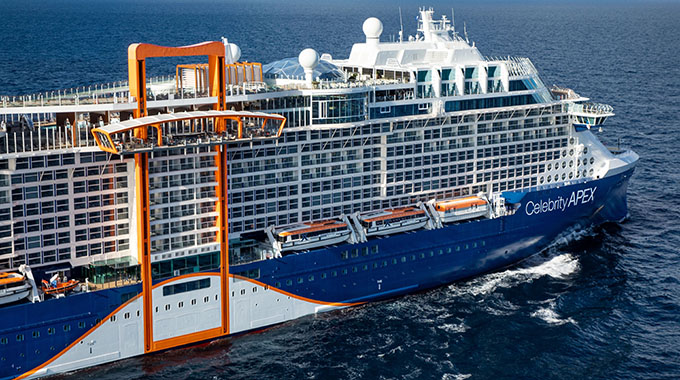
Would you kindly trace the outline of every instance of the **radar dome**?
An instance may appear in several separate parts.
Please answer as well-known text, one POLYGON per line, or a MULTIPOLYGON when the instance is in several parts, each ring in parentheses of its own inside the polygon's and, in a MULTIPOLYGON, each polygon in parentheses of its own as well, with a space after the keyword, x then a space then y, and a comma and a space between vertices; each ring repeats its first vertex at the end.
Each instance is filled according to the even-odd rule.
POLYGON ((367 39, 375 39, 377 40, 380 36, 383 30, 383 24, 379 19, 374 17, 370 17, 364 21, 363 26, 363 31, 367 39))
POLYGON ((237 45, 233 43, 228 43, 228 47, 230 51, 230 53, 234 62, 236 62, 240 59, 241 55, 241 50, 238 45, 237 45))
POLYGON ((300 53, 298 57, 299 64, 306 70, 313 69, 318 65, 319 61, 319 56, 317 52, 313 49, 307 48, 300 53))

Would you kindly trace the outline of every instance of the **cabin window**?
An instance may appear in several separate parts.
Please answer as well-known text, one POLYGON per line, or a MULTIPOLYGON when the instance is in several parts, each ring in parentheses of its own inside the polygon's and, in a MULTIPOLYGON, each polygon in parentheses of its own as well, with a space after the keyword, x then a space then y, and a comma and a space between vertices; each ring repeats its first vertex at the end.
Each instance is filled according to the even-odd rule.
POLYGON ((425 258, 425 253, 420 253, 420 258, 423 259, 425 258))
MULTIPOLYGON (((204 303, 208 303, 209 301, 209 297, 207 296, 205 296, 203 300, 204 303)), ((245 294, 245 290, 242 290, 242 294, 245 294)))
POLYGON ((408 260, 406 258, 404 255, 401 259, 401 262, 404 263, 408 260))
POLYGON ((280 288, 281 287, 281 283, 279 282, 275 282, 275 286, 276 288, 280 288))
POLYGON ((48 335, 54 335, 55 333, 55 329, 53 328, 49 328, 47 329, 48 335))
POLYGON ((308 281, 312 282, 310 281, 314 281, 314 275, 309 275, 308 280, 308 281))
POLYGON ((4 337, 0 339, 0 344, 2 344, 4 345, 8 344, 8 339, 4 337))
POLYGON ((356 248, 352 250, 352 252, 351 257, 353 258, 357 258, 358 256, 358 248, 356 248))
POLYGON ((288 286, 292 286, 292 280, 288 279, 290 280, 286 280, 286 285, 288 286))
POLYGON ((485 246, 485 242, 483 239, 481 242, 482 247, 483 246, 485 246))
MULTIPOLYGON (((246 290, 245 289, 241 289, 240 292, 241 295, 245 295, 246 294, 246 290)), ((205 299, 204 302, 207 302, 205 299)))
POLYGON ((369 254, 369 247, 363 247, 362 250, 362 255, 364 256, 368 256, 369 254))
POLYGON ((16 337, 16 341, 20 342, 24 340, 24 335, 22 334, 18 334, 16 337))
POLYGON ((304 280, 302 279, 304 278, 300 277, 297 279, 297 283, 300 284, 302 284, 304 280))
POLYGON ((398 262, 396 258, 393 258, 392 260, 392 264, 397 264, 397 262, 398 262))
POLYGON ((64 325, 63 327, 63 331, 66 332, 70 331, 71 329, 70 325, 64 325))
POLYGON ((39 331, 33 331, 32 333, 32 337, 35 338, 39 338, 40 336, 40 335, 39 331))
POLYGON ((469 249, 469 245, 467 244, 465 244, 464 247, 465 250, 469 249))
POLYGON ((341 259, 348 259, 348 251, 342 251, 341 254, 341 259))
POLYGON ((165 305, 165 310, 168 311, 171 309, 171 306, 168 304, 165 305))
POLYGON ((366 271, 367 269, 368 271, 368 266, 369 265, 365 264, 362 266, 362 270, 366 271))
MULTIPOLYGON (((447 253, 451 253, 452 252, 452 248, 450 247, 449 246, 446 250, 447 253)), ((440 254, 442 254, 442 250, 440 250, 440 254)))
POLYGON ((325 272, 321 274, 321 279, 326 279, 327 276, 325 272))
POLYGON ((128 312, 127 311, 124 315, 124 319, 129 319, 130 317, 130 313, 128 312))
POLYGON ((378 263, 376 262, 375 262, 372 264, 372 268, 375 269, 379 268, 378 267, 378 263))
POLYGON ((357 273, 358 271, 358 269, 355 265, 353 268, 352 266, 352 271, 353 273, 357 273))
POLYGON ((331 276, 333 277, 337 277, 337 271, 333 270, 332 272, 331 270, 331 276))
POLYGON ((348 268, 347 270, 346 268, 342 270, 342 274, 345 275, 347 275, 348 271, 348 268))
POLYGON ((379 249, 377 245, 374 246, 373 247, 372 245, 371 250, 373 254, 377 254, 379 251, 379 249))
POLYGON ((458 253, 461 249, 460 246, 456 246, 456 250, 458 253))
POLYGON ((415 261, 416 259, 416 255, 412 254, 411 257, 411 261, 415 261))

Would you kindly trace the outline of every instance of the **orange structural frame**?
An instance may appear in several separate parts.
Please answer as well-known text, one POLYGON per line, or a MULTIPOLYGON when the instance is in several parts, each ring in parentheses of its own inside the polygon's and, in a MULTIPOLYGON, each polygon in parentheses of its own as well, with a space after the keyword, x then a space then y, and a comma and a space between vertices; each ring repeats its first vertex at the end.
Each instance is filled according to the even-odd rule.
MULTIPOLYGON (((135 118, 147 117, 146 78, 146 59, 154 57, 202 56, 206 55, 210 58, 208 63, 210 95, 218 98, 214 109, 220 111, 225 109, 225 77, 224 73, 225 57, 225 46, 220 42, 212 41, 189 46, 177 47, 169 47, 140 43, 130 45, 128 49, 128 63, 130 95, 137 101, 137 107, 133 114, 135 118)), ((144 337, 145 352, 150 352, 158 348, 154 347, 153 336, 153 318, 152 279, 150 261, 150 223, 149 200, 148 171, 148 153, 136 153, 135 158, 135 165, 137 212, 138 256, 140 260, 143 284, 144 337)), ((134 128, 134 137, 146 140, 148 136, 148 128, 134 128)), ((203 339, 218 336, 211 333, 199 338, 203 339)), ((222 292, 225 296, 229 292, 223 285, 222 292)), ((223 256, 221 263, 224 267, 227 263, 223 256)), ((168 348, 165 344, 161 344, 161 348, 168 348)), ((98 143, 102 147, 102 142, 97 138, 98 143)), ((109 143, 114 144, 108 135, 109 143)), ((162 138, 159 132, 159 143, 162 138)), ((222 284, 228 284, 223 280, 222 284)), ((222 313, 227 312, 223 308, 222 313)), ((226 214, 222 217, 226 219, 226 214)))

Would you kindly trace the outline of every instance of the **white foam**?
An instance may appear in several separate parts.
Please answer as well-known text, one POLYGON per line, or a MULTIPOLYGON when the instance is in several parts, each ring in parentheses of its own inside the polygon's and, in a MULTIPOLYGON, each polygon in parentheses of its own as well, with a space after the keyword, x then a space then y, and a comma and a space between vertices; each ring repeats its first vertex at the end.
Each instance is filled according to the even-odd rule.
POLYGON ((459 323, 461 324, 444 324, 440 326, 437 327, 440 329, 448 332, 455 333, 462 333, 466 332, 469 328, 468 326, 463 323, 459 323))
POLYGON ((442 376, 442 380, 464 380, 469 378, 473 375, 469 374, 451 374, 447 373, 442 376))
POLYGON ((449 288, 457 296, 463 296, 468 295, 475 296, 493 293, 497 288, 509 288, 522 283, 527 283, 544 276, 549 276, 555 278, 563 278, 577 271, 579 267, 578 260, 570 254, 562 254, 533 267, 512 269, 501 272, 485 275, 462 284, 453 284, 449 288))
POLYGON ((549 324, 554 325, 562 325, 568 323, 577 324, 576 321, 571 318, 563 318, 554 310, 555 306, 554 302, 551 302, 549 308, 540 308, 534 312, 529 315, 532 317, 538 318, 549 324))

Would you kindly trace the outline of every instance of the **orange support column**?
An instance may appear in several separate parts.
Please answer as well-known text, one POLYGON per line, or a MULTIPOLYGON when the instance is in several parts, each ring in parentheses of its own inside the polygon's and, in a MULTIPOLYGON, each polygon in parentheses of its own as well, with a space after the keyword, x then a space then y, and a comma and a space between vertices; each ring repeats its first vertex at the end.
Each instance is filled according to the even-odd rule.
POLYGON ((153 348, 153 313, 151 293, 152 289, 152 280, 150 264, 150 219, 149 196, 148 171, 148 153, 137 153, 135 156, 135 178, 137 221, 138 249, 138 260, 141 265, 143 296, 144 342, 145 352, 150 352, 153 348))
POLYGON ((227 150, 226 145, 220 145, 215 147, 217 154, 216 160, 217 168, 217 183, 216 192, 217 198, 216 207, 218 212, 217 221, 217 240, 220 245, 220 273, 222 300, 222 334, 229 334, 230 329, 229 324, 229 299, 230 297, 228 280, 229 272, 228 226, 228 203, 227 190, 228 186, 227 177, 227 150))

